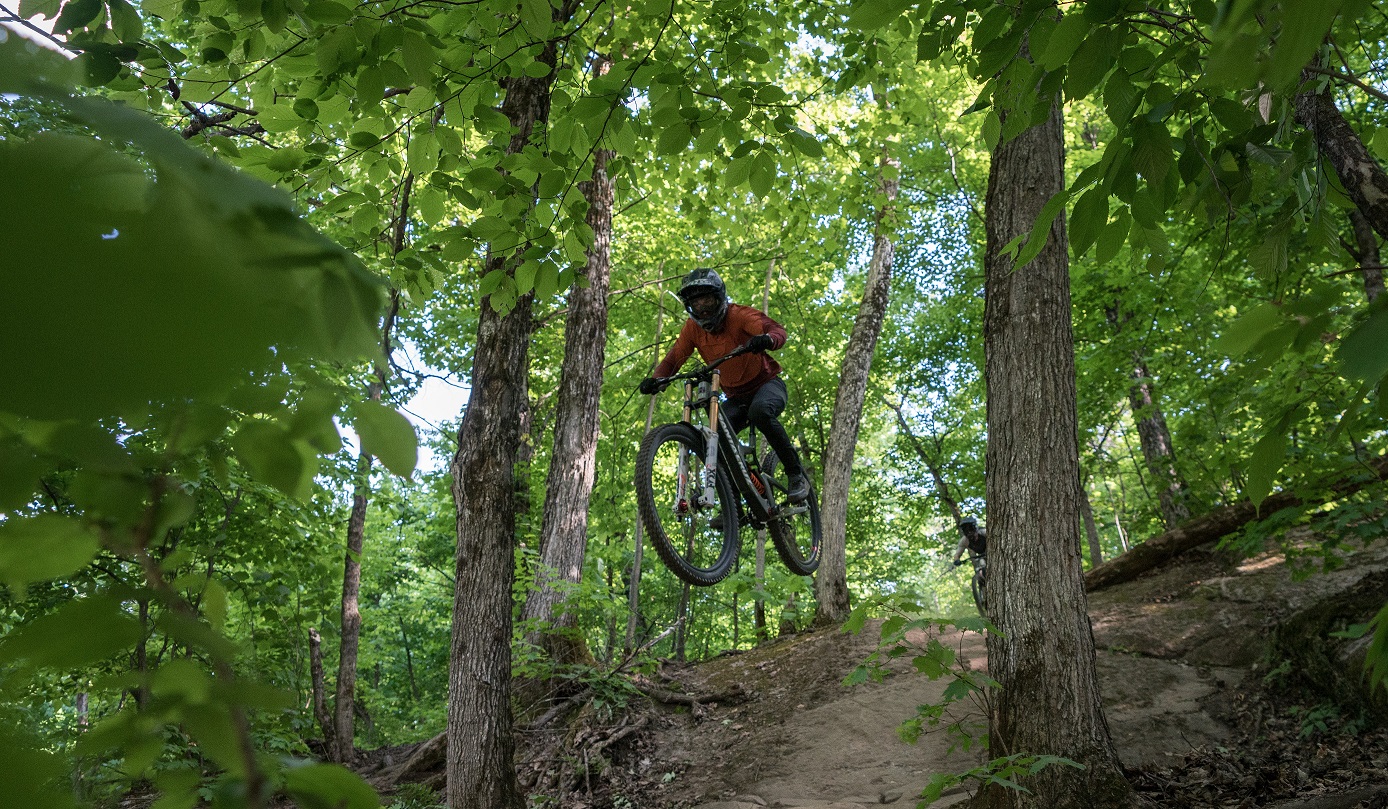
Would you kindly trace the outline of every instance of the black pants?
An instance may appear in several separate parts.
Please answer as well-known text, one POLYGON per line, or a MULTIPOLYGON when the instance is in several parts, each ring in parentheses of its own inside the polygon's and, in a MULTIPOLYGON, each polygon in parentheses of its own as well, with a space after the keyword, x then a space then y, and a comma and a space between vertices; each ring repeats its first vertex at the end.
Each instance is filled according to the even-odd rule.
POLYGON ((786 385, 778 376, 762 384, 756 391, 725 399, 723 410, 736 432, 740 432, 750 424, 765 436, 768 443, 782 461, 788 475, 801 472, 801 462, 788 434, 777 418, 787 406, 788 396, 786 385))

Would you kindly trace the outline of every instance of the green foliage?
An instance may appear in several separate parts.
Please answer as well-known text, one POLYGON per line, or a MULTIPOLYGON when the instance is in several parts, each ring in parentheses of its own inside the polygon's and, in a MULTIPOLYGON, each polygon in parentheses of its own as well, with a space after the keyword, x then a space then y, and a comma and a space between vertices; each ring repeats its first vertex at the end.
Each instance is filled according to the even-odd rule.
POLYGON ((1024 784, 1026 777, 1035 775, 1047 767, 1059 765, 1084 770, 1084 765, 1062 757, 1047 755, 1014 754, 991 760, 980 766, 961 773, 935 773, 923 791, 918 806, 927 806, 940 798, 945 791, 970 781, 977 781, 982 786, 994 785, 1024 793, 1031 794, 1024 784))

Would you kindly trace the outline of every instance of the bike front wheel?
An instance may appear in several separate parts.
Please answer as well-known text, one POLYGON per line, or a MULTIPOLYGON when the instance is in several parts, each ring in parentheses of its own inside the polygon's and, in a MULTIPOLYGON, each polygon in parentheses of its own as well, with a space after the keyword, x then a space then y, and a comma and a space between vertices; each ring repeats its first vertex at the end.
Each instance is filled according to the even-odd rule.
POLYGON ((789 483, 774 451, 769 451, 762 463, 762 476, 769 486, 771 498, 777 505, 777 515, 768 524, 767 528, 777 552, 787 568, 797 575, 812 575, 819 567, 822 545, 822 532, 817 493, 811 480, 809 495, 803 502, 793 503, 788 500, 789 483))
POLYGON ((655 428, 645 436, 638 452, 636 467, 636 492, 640 516, 660 559, 681 579, 695 586, 710 586, 724 579, 733 570, 740 548, 737 494, 726 474, 717 474, 713 502, 704 501, 701 482, 706 451, 703 435, 690 424, 674 423, 655 428))
POLYGON ((986 568, 979 564, 975 569, 971 582, 971 589, 974 600, 979 613, 982 617, 987 618, 985 594, 986 568))

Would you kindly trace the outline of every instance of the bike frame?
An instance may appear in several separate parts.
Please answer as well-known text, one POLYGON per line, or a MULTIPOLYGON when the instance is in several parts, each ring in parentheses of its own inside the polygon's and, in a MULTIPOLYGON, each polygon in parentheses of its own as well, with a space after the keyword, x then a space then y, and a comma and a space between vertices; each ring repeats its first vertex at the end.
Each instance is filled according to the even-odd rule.
MULTIPOLYGON (((750 508, 749 522, 760 528, 779 514, 779 508, 768 492, 764 493, 765 484, 759 487, 760 478, 749 466, 741 450, 741 444, 721 408, 721 374, 715 367, 708 382, 700 381, 696 387, 694 379, 686 379, 683 421, 693 426, 703 434, 705 442, 705 460, 700 478, 701 502, 710 503, 714 501, 717 476, 720 472, 719 456, 734 458, 734 462, 723 467, 750 508), (694 422, 693 413, 696 408, 708 410, 708 423, 694 422)), ((681 450, 677 472, 677 496, 681 504, 686 502, 689 466, 687 451, 681 450)))

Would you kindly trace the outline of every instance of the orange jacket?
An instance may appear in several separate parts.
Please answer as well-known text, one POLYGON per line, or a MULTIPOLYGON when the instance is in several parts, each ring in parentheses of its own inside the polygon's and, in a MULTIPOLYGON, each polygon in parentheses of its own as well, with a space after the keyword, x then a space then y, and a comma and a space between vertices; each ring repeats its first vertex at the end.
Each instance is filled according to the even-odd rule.
MULTIPOLYGON (((691 318, 685 322, 678 337, 661 362, 652 372, 653 377, 667 377, 676 373, 697 348, 704 362, 715 360, 743 345, 753 336, 764 334, 771 336, 774 350, 782 347, 788 338, 784 327, 756 308, 730 303, 722 327, 716 332, 706 331, 691 318)), ((780 373, 781 367, 768 353, 742 355, 720 366, 722 386, 729 397, 750 393, 780 373)))

